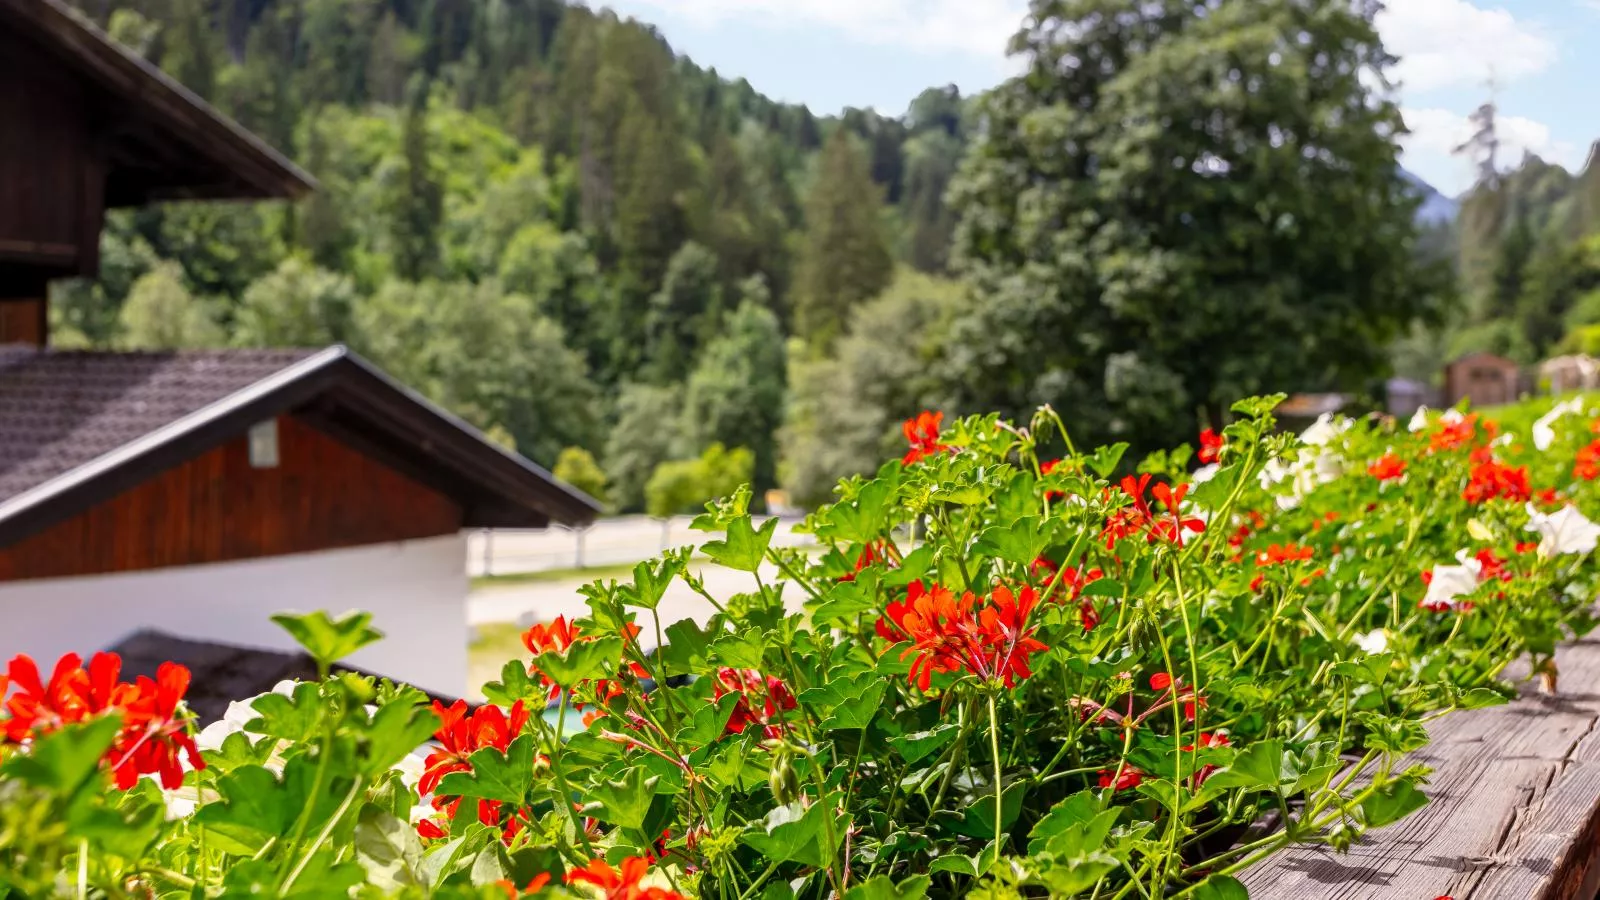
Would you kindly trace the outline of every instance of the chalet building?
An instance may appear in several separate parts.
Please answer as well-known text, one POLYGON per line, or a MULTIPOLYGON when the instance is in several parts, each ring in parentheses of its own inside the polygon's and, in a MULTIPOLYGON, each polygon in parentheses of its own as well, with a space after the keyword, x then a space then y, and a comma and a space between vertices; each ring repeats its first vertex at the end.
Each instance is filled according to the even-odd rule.
POLYGON ((1486 352, 1476 352, 1461 357, 1447 364, 1444 369, 1443 401, 1446 406, 1453 406, 1466 399, 1475 408, 1505 404, 1516 401, 1521 396, 1521 371, 1517 362, 1486 352))
POLYGON ((0 0, 0 186, 0 623, 0 659, 24 651, 45 659, 119 645, 142 635, 163 634, 200 657, 207 642, 230 648, 226 657, 270 683, 291 657, 235 650, 293 651, 293 644, 267 619, 274 611, 365 608, 388 638, 352 657, 351 665, 451 696, 466 692, 466 528, 583 524, 597 513, 594 502, 399 384, 345 348, 114 353, 51 350, 46 287, 53 278, 96 275, 104 209, 166 200, 292 198, 315 187, 302 171, 135 55, 116 45, 59 0, 0 0))

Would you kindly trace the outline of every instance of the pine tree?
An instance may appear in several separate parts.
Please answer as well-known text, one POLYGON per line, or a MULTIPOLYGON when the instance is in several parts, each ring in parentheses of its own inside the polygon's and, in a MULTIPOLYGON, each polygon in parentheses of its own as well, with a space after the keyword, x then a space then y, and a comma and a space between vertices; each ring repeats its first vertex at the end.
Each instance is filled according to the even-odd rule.
POLYGON ((439 257, 439 228, 443 213, 443 190, 441 178, 431 159, 427 101, 427 81, 415 79, 411 89, 412 97, 402 119, 403 168, 389 198, 390 228, 396 274, 416 282, 436 270, 439 257))
POLYGON ((848 133, 842 127, 831 136, 822 152, 818 172, 805 206, 806 227, 801 244, 794 290, 796 332, 815 347, 826 348, 844 329, 854 307, 879 293, 893 277, 893 261, 886 243, 882 221, 882 189, 873 181, 865 160, 848 133))

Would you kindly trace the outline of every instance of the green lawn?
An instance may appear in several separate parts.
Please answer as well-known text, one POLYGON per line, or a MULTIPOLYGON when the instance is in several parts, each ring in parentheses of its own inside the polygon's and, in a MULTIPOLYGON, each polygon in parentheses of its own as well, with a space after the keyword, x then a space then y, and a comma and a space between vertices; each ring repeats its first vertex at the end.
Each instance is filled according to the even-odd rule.
POLYGON ((476 589, 495 586, 570 581, 588 581, 626 576, 632 572, 635 564, 612 564, 577 568, 567 568, 471 577, 471 588, 476 589))

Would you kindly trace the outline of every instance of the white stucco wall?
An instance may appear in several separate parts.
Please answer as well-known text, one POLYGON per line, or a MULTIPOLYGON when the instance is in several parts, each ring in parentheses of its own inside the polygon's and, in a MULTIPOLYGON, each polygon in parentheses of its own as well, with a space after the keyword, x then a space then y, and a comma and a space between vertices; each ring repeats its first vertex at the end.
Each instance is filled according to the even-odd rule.
POLYGON ((362 609, 374 614, 373 623, 387 637, 347 659, 348 664, 450 696, 465 696, 467 655, 465 536, 453 536, 255 560, 112 575, 26 581, 0 585, 0 663, 19 652, 30 653, 46 671, 63 652, 79 652, 86 657, 141 628, 154 628, 187 638, 291 651, 297 645, 268 617, 275 612, 362 609))

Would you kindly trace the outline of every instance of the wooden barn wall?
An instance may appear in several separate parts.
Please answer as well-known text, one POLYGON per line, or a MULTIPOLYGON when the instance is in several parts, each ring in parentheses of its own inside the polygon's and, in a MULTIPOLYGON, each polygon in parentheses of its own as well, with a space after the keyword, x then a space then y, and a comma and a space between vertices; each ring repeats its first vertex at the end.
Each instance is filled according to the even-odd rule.
POLYGON ((273 556, 445 535, 460 530, 463 514, 456 502, 287 415, 278 419, 279 463, 276 468, 252 468, 244 436, 177 466, 66 521, 0 551, 0 581, 121 572, 273 556))

